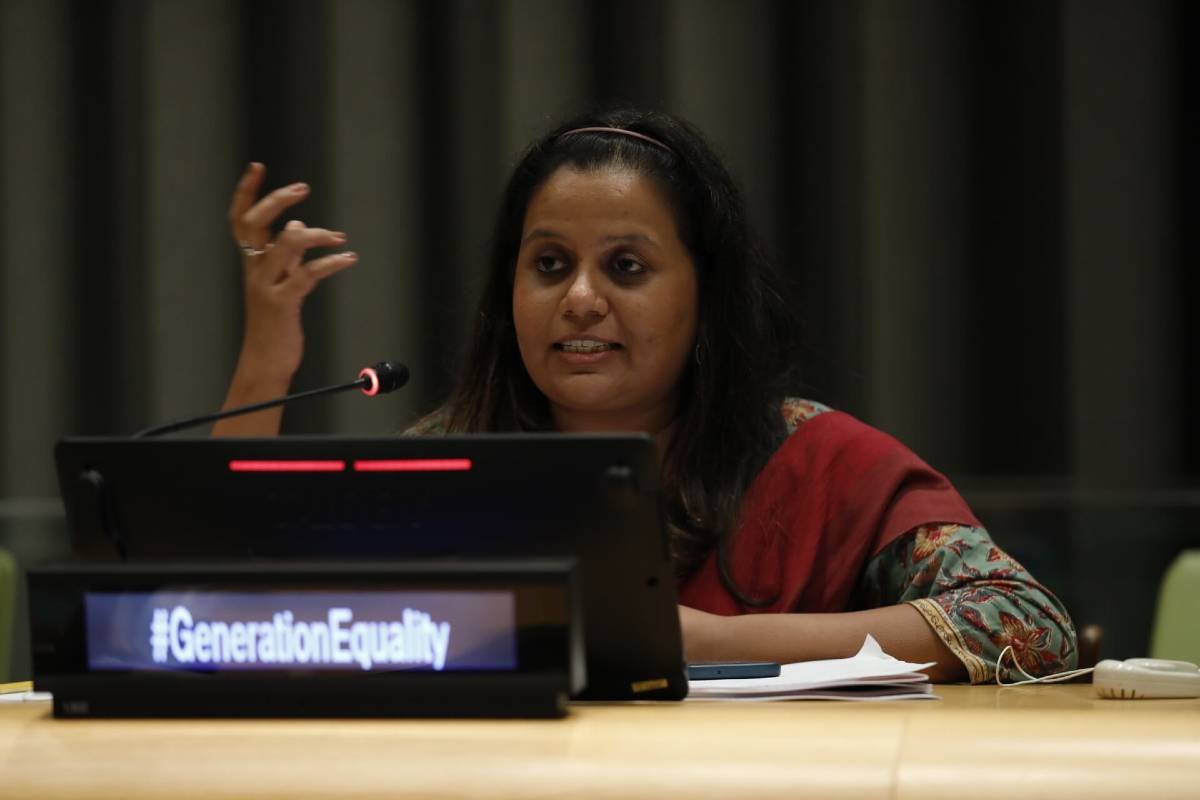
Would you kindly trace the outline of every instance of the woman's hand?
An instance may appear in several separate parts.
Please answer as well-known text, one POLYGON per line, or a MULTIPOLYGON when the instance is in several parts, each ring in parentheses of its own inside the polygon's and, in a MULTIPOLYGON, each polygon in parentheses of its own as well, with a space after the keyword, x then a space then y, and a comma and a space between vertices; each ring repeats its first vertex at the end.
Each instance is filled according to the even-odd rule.
MULTIPOLYGON (((258 198, 265 174, 265 165, 255 162, 249 165, 235 189, 229 211, 229 220, 233 237, 243 252, 243 279, 245 310, 245 325, 240 355, 224 408, 255 402, 285 394, 303 356, 304 340, 301 319, 302 302, 320 281, 356 263, 357 255, 352 252, 331 254, 305 262, 303 257, 309 248, 343 246, 347 240, 346 234, 321 228, 311 228, 295 218, 287 223, 277 237, 271 239, 271 225, 289 208, 309 197, 309 185, 297 182, 258 198)), ((219 422, 214 428, 213 435, 272 435, 278 432, 282 411, 275 409, 219 422)))
POLYGON ((243 250, 243 274, 246 314, 242 359, 261 376, 289 381, 299 366, 304 351, 300 312, 303 301, 321 280, 354 264, 357 256, 351 252, 328 255, 306 263, 302 259, 309 248, 343 246, 347 239, 345 233, 310 227, 298 220, 289 221, 277 238, 272 242, 270 227, 284 211, 306 199, 311 191, 306 183, 297 183, 277 189, 259 200, 258 196, 265 174, 265 166, 256 162, 249 165, 236 188, 229 211, 230 226, 235 240, 243 250))

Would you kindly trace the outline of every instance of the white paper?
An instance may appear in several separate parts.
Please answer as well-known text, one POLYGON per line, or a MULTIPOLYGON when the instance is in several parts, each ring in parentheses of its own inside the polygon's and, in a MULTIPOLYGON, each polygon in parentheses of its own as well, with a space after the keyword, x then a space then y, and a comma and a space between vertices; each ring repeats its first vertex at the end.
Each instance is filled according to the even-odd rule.
POLYGON ((857 702, 866 702, 904 700, 941 700, 932 691, 932 683, 920 683, 886 684, 857 686, 853 688, 843 686, 808 690, 793 693, 779 694, 732 695, 726 696, 716 695, 687 698, 708 702, 730 702, 735 703, 758 702, 773 702, 783 700, 833 700, 857 702))
POLYGON ((48 692, 37 692, 30 690, 25 690, 17 692, 12 692, 0 694, 0 703, 46 702, 52 700, 52 695, 48 692))
POLYGON ((783 664, 778 677, 689 681, 689 699, 756 700, 791 699, 875 699, 936 698, 931 691, 928 676, 920 671, 932 666, 936 662, 918 663, 901 661, 886 654, 872 636, 868 635, 858 653, 849 658, 783 664))

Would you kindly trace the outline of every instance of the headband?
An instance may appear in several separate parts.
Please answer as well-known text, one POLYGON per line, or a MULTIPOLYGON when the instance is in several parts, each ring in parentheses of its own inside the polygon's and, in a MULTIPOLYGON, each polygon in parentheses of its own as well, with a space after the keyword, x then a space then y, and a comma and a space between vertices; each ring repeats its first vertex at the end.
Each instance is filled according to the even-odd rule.
POLYGON ((564 133, 559 136, 560 139, 571 135, 583 133, 605 133, 621 135, 636 138, 659 148, 672 155, 675 155, 674 151, 669 147, 660 141, 642 133, 621 128, 595 126, 597 127, 583 127, 571 130, 564 133))

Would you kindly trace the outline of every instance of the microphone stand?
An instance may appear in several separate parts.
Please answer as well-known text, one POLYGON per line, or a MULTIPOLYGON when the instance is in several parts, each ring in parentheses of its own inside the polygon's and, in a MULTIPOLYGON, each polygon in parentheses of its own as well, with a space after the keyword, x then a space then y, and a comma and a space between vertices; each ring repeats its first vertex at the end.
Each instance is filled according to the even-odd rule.
POLYGON ((409 377, 409 369, 402 363, 385 361, 363 369, 355 381, 300 392, 260 402, 205 415, 178 420, 144 429, 133 434, 131 438, 142 438, 161 435, 239 415, 247 414, 285 404, 296 400, 358 388, 369 396, 393 391, 405 385, 409 377))
POLYGON ((139 431, 133 434, 133 438, 138 438, 162 435, 234 416, 247 414, 281 405, 296 400, 369 386, 371 382, 368 377, 362 377, 348 383, 309 390, 223 411, 197 417, 178 420, 139 431))

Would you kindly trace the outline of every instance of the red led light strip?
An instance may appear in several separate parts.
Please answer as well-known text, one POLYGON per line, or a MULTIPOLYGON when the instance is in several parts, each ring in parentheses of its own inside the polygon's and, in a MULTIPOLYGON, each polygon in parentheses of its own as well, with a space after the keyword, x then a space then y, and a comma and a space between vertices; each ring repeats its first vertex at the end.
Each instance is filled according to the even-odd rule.
POLYGON ((424 472, 447 471, 468 471, 472 469, 472 461, 468 459, 400 459, 398 460, 358 460, 353 463, 353 470, 360 472, 424 472))
POLYGON ((230 460, 229 469, 235 472, 343 472, 347 468, 344 460, 230 460))

